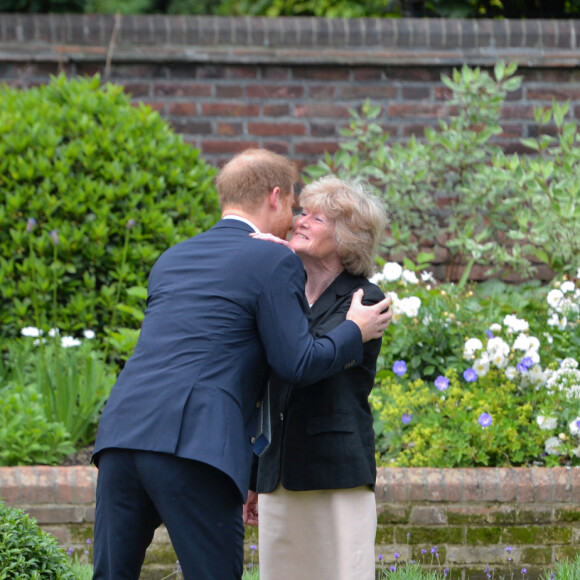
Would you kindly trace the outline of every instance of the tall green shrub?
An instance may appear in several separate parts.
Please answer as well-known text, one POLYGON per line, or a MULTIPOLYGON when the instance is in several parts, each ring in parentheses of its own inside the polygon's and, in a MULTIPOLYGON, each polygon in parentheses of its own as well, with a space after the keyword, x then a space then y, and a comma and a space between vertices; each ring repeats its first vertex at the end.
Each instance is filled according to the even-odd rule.
POLYGON ((416 260, 422 249, 434 245, 446 265, 446 280, 456 279, 460 267, 464 273, 464 282, 474 264, 488 267, 488 276, 513 270, 528 278, 534 277, 537 261, 544 262, 558 273, 575 273, 580 263, 580 190, 578 184, 580 169, 580 150, 575 122, 565 122, 566 108, 555 105, 549 110, 536 112, 537 121, 549 122, 553 117, 558 136, 523 140, 530 149, 530 155, 505 155, 495 139, 502 131, 500 123, 502 107, 507 94, 520 86, 522 80, 515 75, 517 66, 498 63, 492 72, 466 66, 441 79, 451 94, 447 106, 448 115, 437 126, 426 128, 424 139, 411 138, 408 142, 391 141, 381 125, 381 106, 367 102, 360 113, 353 111, 350 125, 344 130, 339 152, 306 169, 312 178, 328 173, 335 173, 350 178, 367 178, 380 195, 386 199, 392 215, 391 233, 386 240, 386 249, 393 255, 405 256, 416 260))
POLYGON ((42 329, 57 327, 68 333, 88 329, 99 330, 114 326, 135 327, 138 323, 131 314, 116 308, 121 298, 129 307, 139 302, 123 289, 133 286, 145 286, 149 270, 160 253, 168 247, 213 225, 218 216, 218 202, 213 182, 214 170, 199 158, 199 151, 183 141, 159 115, 148 106, 133 106, 121 87, 110 84, 102 85, 99 77, 70 80, 61 74, 47 85, 25 90, 0 85, 0 223, 0 278, 2 282, 0 301, 0 325, 6 334, 14 336, 23 326, 35 326, 42 329))

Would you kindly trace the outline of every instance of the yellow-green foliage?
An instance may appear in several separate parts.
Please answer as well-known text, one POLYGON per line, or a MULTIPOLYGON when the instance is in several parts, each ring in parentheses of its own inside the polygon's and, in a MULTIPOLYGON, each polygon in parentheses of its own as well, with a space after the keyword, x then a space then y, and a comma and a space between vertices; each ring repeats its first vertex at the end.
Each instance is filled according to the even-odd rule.
POLYGON ((452 369, 445 374, 449 379, 449 387, 443 391, 437 390, 433 383, 427 383, 420 379, 408 381, 398 377, 386 377, 372 393, 371 402, 375 416, 375 427, 377 434, 377 461, 381 465, 451 467, 522 465, 538 456, 543 450, 543 437, 535 422, 535 415, 545 396, 545 390, 530 389, 522 393, 499 371, 493 370, 475 382, 468 382, 457 376, 456 370, 452 369), (492 425, 483 428, 477 420, 483 412, 492 416, 492 425), (410 423, 404 424, 401 417, 411 415, 410 423))

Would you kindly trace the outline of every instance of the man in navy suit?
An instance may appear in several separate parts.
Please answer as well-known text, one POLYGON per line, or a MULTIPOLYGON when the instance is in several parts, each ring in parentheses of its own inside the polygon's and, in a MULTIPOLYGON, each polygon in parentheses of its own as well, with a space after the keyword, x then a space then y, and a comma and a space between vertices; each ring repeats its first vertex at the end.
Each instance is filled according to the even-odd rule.
POLYGON ((235 580, 241 578, 243 567, 243 537, 242 506, 247 496, 259 406, 271 367, 289 384, 309 384, 363 361, 363 342, 381 336, 392 315, 386 310, 391 299, 369 307, 361 305, 361 292, 355 295, 345 322, 315 341, 308 331, 304 291, 305 275, 301 260, 285 246, 251 238, 252 231, 270 232, 284 239, 292 224, 293 185, 297 178, 296 166, 283 157, 264 150, 246 150, 226 164, 216 178, 223 218, 212 229, 168 249, 155 264, 149 276, 147 306, 138 344, 134 353, 119 376, 101 417, 94 453, 98 474, 94 545, 94 579, 138 580, 146 550, 158 525, 165 523, 186 580, 235 580))

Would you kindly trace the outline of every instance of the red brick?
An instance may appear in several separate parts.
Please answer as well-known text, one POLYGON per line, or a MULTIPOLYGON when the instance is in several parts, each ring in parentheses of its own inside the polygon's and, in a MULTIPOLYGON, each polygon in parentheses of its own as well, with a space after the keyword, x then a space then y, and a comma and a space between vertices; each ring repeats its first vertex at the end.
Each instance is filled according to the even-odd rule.
POLYGON ((298 80, 313 80, 336 81, 348 81, 350 76, 350 71, 344 68, 324 67, 316 68, 318 67, 301 67, 293 69, 293 79, 298 80))
POLYGON ((339 88, 339 98, 346 99, 354 99, 363 100, 367 98, 380 100, 385 99, 393 99, 397 97, 397 87, 390 85, 380 84, 382 85, 348 85, 339 88))
POLYGON ((580 469, 571 469, 570 474, 572 482, 572 501, 575 503, 580 503, 580 469))
POLYGON ((535 502, 552 502, 554 498, 553 491, 552 477, 551 470, 540 469, 540 470, 531 468, 531 470, 535 488, 535 502))
POLYGON ((215 88, 217 98, 223 98, 227 99, 236 98, 242 98, 242 87, 239 85, 217 85, 215 88))
POLYGON ((357 67, 353 72, 353 76, 355 81, 361 81, 384 80, 384 74, 382 68, 378 67, 371 67, 367 68, 363 67, 357 67))
POLYGON ((443 469, 443 481, 442 485, 444 490, 444 501, 455 502, 461 501, 463 493, 463 480, 461 470, 453 469, 443 469))
POLYGON ((150 85, 142 83, 135 83, 127 82, 123 84, 124 92, 128 94, 133 98, 143 98, 149 96, 150 92, 150 85))
POLYGON ((56 497, 56 473, 55 468, 47 466, 36 466, 36 484, 37 488, 36 499, 35 497, 37 503, 52 503, 56 497))
POLYGON ((515 105, 504 105, 501 110, 500 115, 501 119, 525 119, 534 120, 534 107, 530 105, 531 106, 523 105, 519 106, 515 105))
POLYGON ((499 468, 498 471, 499 496, 498 497, 499 501, 509 502, 516 501, 516 479, 514 471, 508 468, 499 468))
POLYGON ((461 470, 463 478, 463 501, 478 501, 480 498, 480 494, 479 483, 477 473, 477 469, 466 468, 461 470))
POLYGON ((407 481, 407 476, 408 470, 401 468, 386 468, 387 482, 386 501, 391 502, 405 502, 409 500, 407 481))
POLYGON ((431 87, 425 86, 408 86, 402 88, 402 98, 405 100, 431 100, 431 87))
POLYGON ((155 82, 153 89, 153 94, 158 97, 207 97, 211 96, 212 87, 209 83, 205 84, 182 82, 174 82, 170 83, 164 82, 155 82))
POLYGON ((312 99, 322 100, 325 99, 335 99, 336 90, 334 85, 316 85, 308 87, 308 97, 312 99))
POLYGON ((407 468, 407 478, 409 501, 421 501, 426 499, 425 478, 425 469, 421 468, 407 468))
POLYGON ((290 113, 290 106, 283 104, 275 104, 271 105, 263 105, 263 117, 274 116, 272 117, 288 116, 290 113))
POLYGON ((330 142, 326 141, 322 142, 316 142, 306 142, 296 143, 294 149, 296 154, 300 154, 321 155, 327 152, 331 154, 338 150, 338 144, 335 142, 330 142))
POLYGON ((517 501, 520 503, 524 503, 533 502, 535 497, 534 488, 534 484, 530 468, 514 468, 517 484, 517 501))
POLYGON ((570 470, 570 468, 560 467, 558 468, 552 468, 552 471, 554 483, 554 500, 558 502, 571 502, 573 497, 572 490, 572 480, 570 470))
POLYGON ((276 153, 283 155, 288 155, 290 149, 290 145, 287 141, 268 140, 264 140, 262 144, 263 148, 276 153))
POLYGON ((68 504, 73 503, 76 495, 76 481, 73 470, 69 468, 62 467, 57 469, 55 475, 56 495, 55 502, 62 503, 68 504))
POLYGON ((0 467, 0 498, 8 505, 16 506, 23 499, 20 493, 20 474, 18 468, 6 467, 0 467))
POLYGON ((350 116, 348 107, 340 105, 324 104, 305 104, 303 105, 296 105, 294 109, 296 117, 315 117, 319 118, 330 117, 343 117, 345 118, 350 116))
POLYGON ((229 135, 231 136, 236 135, 243 135, 243 124, 240 122, 228 123, 224 122, 220 122, 217 126, 217 135, 229 135))
POLYGON ((424 499, 430 501, 439 502, 445 500, 445 494, 443 474, 441 469, 433 468, 424 468, 423 470, 425 486, 426 486, 424 499))
POLYGON ((259 146, 258 142, 254 141, 240 141, 226 140, 202 139, 200 145, 201 149, 204 154, 210 154, 214 153, 221 154, 234 154, 242 151, 248 148, 254 148, 259 146))
POLYGON ((299 85, 267 85, 262 84, 258 85, 251 85, 246 88, 246 95, 248 98, 269 99, 289 99, 302 98, 304 94, 304 87, 299 85))
POLYGON ((259 105, 253 104, 215 103, 203 103, 201 109, 203 115, 224 117, 229 116, 258 116, 260 111, 259 105))
POLYGON ((496 470, 495 468, 480 468, 477 470, 479 478, 479 484, 481 491, 481 500, 486 501, 497 501, 498 497, 498 480, 496 470))
POLYGON ((198 106, 196 102, 172 102, 168 104, 168 113, 171 115, 194 116, 198 115, 198 106))
POLYGON ((435 118, 446 117, 448 113, 446 105, 432 104, 412 104, 389 104, 387 109, 389 117, 410 118, 435 118))
POLYGON ((251 135, 306 135, 306 128, 304 124, 300 123, 267 123, 257 122, 248 124, 248 133, 251 135))
POLYGON ((73 477, 75 481, 75 503, 93 503, 96 494, 97 474, 98 472, 95 466, 76 466, 70 468, 73 473, 73 477))

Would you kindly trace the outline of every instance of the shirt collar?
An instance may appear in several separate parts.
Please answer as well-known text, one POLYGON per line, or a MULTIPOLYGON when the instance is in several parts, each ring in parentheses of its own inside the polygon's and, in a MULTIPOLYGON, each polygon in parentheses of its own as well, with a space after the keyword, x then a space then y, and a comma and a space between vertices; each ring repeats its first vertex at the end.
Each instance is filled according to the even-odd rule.
POLYGON ((240 216, 231 214, 227 214, 227 215, 222 216, 222 219, 233 219, 244 222, 245 223, 251 227, 256 233, 261 233, 258 227, 250 221, 240 216))

